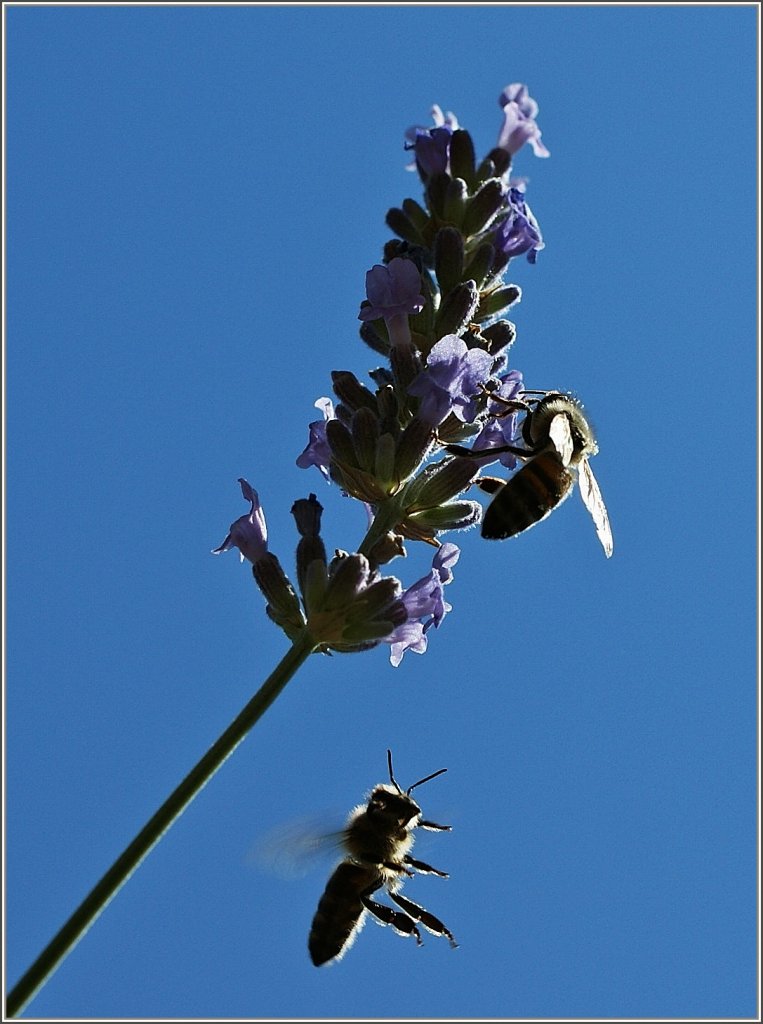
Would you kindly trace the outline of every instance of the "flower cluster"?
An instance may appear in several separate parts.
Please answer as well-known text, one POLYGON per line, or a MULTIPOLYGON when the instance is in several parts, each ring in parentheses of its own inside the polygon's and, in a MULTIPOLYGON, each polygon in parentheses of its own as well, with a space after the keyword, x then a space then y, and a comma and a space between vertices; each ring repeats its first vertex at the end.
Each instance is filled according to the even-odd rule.
POLYGON ((516 398, 523 389, 521 372, 509 367, 508 353, 516 337, 515 325, 503 315, 521 299, 520 288, 504 279, 511 260, 522 255, 532 264, 544 246, 540 227, 526 200, 525 182, 508 177, 513 156, 528 143, 537 157, 549 156, 536 121, 538 107, 523 84, 508 85, 498 100, 504 114, 496 145, 478 164, 472 139, 453 114, 432 107, 433 126, 409 128, 405 141, 423 186, 423 203, 408 198, 387 213, 386 223, 395 235, 384 246, 383 261, 366 272, 366 297, 359 307, 360 337, 383 362, 369 373, 370 387, 347 369, 332 372, 333 399, 323 396, 314 403, 322 416, 309 424, 309 442, 296 461, 301 468, 314 467, 346 495, 364 503, 369 516, 369 530, 355 553, 339 551, 329 560, 320 536, 321 507, 313 494, 292 508, 300 538, 296 554, 297 587, 292 584, 275 556, 268 551, 265 522, 256 492, 242 479, 242 492, 252 509, 235 522, 217 553, 236 547, 252 563, 255 580, 266 598, 268 615, 292 638, 307 629, 318 650, 350 652, 388 643, 392 665, 399 665, 405 651, 426 651, 429 629, 439 627, 451 607, 442 596, 460 552, 455 543, 441 543, 440 534, 473 526, 481 520, 483 506, 462 496, 484 465, 498 459, 513 469, 520 436, 516 398), (397 577, 382 574, 382 566, 405 554, 405 542, 424 542, 435 548, 431 571, 405 590, 397 577), (469 439, 484 457, 458 458, 444 448, 469 439))

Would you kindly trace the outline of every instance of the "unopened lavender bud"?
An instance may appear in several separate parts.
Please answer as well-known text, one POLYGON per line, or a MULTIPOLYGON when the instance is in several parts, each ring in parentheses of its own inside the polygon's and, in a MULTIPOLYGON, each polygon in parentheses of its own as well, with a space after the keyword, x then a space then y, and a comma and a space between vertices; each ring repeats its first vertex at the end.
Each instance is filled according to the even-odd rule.
POLYGON ((303 576, 300 582, 300 587, 304 603, 308 616, 323 605, 328 584, 328 575, 325 559, 316 558, 305 565, 303 576))
POLYGON ((452 135, 450 141, 450 159, 451 173, 469 183, 473 182, 475 171, 475 155, 474 146, 469 132, 463 129, 458 129, 452 135))
POLYGON ((360 408, 364 408, 376 411, 376 400, 374 394, 358 380, 356 376, 350 371, 332 371, 331 375, 334 392, 342 403, 354 412, 360 408))
POLYGON ((401 481, 405 481, 416 470, 428 453, 432 445, 434 434, 431 425, 414 416, 398 440, 395 458, 395 476, 401 481))
POLYGON ((399 581, 392 577, 386 577, 378 580, 366 588, 348 610, 347 615, 347 622, 353 624, 364 619, 371 620, 380 617, 400 594, 401 590, 399 581))
POLYGON ((425 230, 429 224, 430 219, 427 211, 422 208, 419 203, 410 198, 406 198, 403 202, 402 207, 403 211, 415 227, 421 232, 425 230))
POLYGON ((380 386, 377 392, 377 399, 380 429, 383 432, 390 432, 399 422, 399 403, 393 385, 394 378, 389 373, 390 381, 381 386, 381 377, 379 380, 380 386))
POLYGON ((492 176, 503 177, 508 171, 511 164, 511 153, 504 149, 496 147, 489 152, 483 162, 483 165, 490 164, 494 169, 492 176))
POLYGON ((460 284, 445 296, 441 306, 436 315, 435 324, 436 335, 441 338, 447 335, 460 335, 473 318, 479 303, 479 293, 474 281, 469 280, 460 284))
POLYGON ((477 235, 487 227, 505 204, 505 198, 504 189, 500 181, 493 179, 486 182, 472 198, 467 205, 462 224, 462 228, 465 235, 477 235))
POLYGON ((468 279, 473 279, 480 290, 485 281, 495 270, 495 250, 491 242, 485 242, 478 247, 471 259, 463 269, 463 278, 468 279))
POLYGON ((489 351, 494 354, 512 345, 516 337, 516 328, 514 324, 504 319, 500 319, 482 330, 483 337, 486 338, 489 344, 489 351))
POLYGON ((480 297, 478 312, 478 318, 482 319, 490 317, 513 305, 521 299, 521 289, 513 284, 497 289, 480 297))
POLYGON ((444 215, 447 220, 456 225, 461 225, 467 207, 468 193, 466 182, 460 178, 455 178, 450 180, 445 191, 444 208, 444 215))
POLYGON ((440 173, 432 176, 427 183, 426 190, 426 196, 429 209, 439 217, 444 217, 445 201, 448 187, 451 180, 450 176, 445 173, 440 173))
POLYGON ((359 333, 362 340, 373 350, 383 356, 387 357, 390 349, 390 344, 385 332, 383 321, 361 322, 359 333))
POLYGON ((434 265, 436 276, 443 293, 448 292, 462 281, 464 266, 464 248, 463 237, 457 229, 447 225, 439 230, 434 240, 434 265))
POLYGON ((285 622, 299 629, 305 622, 297 596, 277 557, 271 553, 267 553, 254 564, 252 568, 254 578, 268 604, 268 613, 272 619, 285 628, 285 622))
POLYGON ((307 499, 299 499, 294 502, 291 511, 298 531, 301 537, 308 538, 317 538, 320 532, 321 518, 323 509, 315 494, 311 493, 307 499))
POLYGON ((426 243, 420 231, 404 211, 399 208, 392 208, 388 210, 385 221, 390 230, 399 236, 412 244, 424 247, 426 243))
POLYGON ((395 470, 395 451, 396 445, 394 437, 388 433, 379 436, 374 461, 375 478, 386 493, 391 494, 397 490, 399 482, 395 470))
POLYGON ((376 452, 379 440, 379 425, 377 415, 368 408, 362 407, 354 413, 351 429, 353 444, 356 456, 356 464, 362 469, 368 472, 374 471, 376 452))
POLYGON ((407 394, 409 386, 422 370, 422 364, 420 356, 412 345, 393 349, 390 353, 390 363, 393 375, 399 394, 403 395, 407 394))
POLYGON ((343 554, 332 559, 329 569, 329 580, 322 611, 330 611, 343 608, 351 602, 366 582, 369 575, 369 564, 365 556, 358 554, 343 554))
POLYGON ((480 521, 483 507, 477 502, 471 501, 460 501, 446 504, 417 513, 409 515, 408 520, 417 525, 439 531, 459 529, 464 529, 480 521))
POLYGON ((337 419, 326 422, 326 437, 334 459, 342 466, 356 466, 356 460, 355 452, 351 435, 348 429, 337 419))
POLYGON ((410 485, 406 492, 406 504, 409 511, 414 512, 433 508, 441 505, 462 492, 469 486, 479 471, 479 467, 474 465, 474 460, 458 458, 454 459, 444 459, 430 467, 410 485))
POLYGON ((395 532, 388 532, 381 537, 373 546, 368 554, 369 562, 372 566, 380 566, 388 563, 397 557, 406 557, 406 552, 403 541, 403 537, 399 534, 395 532))

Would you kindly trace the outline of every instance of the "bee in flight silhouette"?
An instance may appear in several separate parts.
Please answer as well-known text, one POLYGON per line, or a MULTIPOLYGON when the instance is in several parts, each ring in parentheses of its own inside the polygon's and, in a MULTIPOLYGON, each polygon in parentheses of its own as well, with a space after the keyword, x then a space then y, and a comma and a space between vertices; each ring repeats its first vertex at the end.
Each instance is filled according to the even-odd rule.
POLYGON ((411 857, 410 851, 414 843, 413 829, 422 828, 434 831, 449 831, 450 827, 422 819, 421 808, 411 796, 412 790, 447 771, 442 769, 422 779, 403 791, 394 778, 391 752, 387 751, 390 782, 377 785, 370 794, 367 804, 361 804, 351 812, 342 835, 345 857, 332 874, 318 905, 311 927, 308 944, 311 960, 317 966, 342 957, 350 947, 369 914, 385 925, 389 925, 402 935, 414 935, 418 946, 422 944, 419 924, 434 934, 446 937, 454 949, 457 945, 452 934, 438 918, 397 892, 406 877, 412 877, 416 871, 447 878, 447 874, 411 857), (371 896, 383 888, 399 910, 375 901, 371 896))

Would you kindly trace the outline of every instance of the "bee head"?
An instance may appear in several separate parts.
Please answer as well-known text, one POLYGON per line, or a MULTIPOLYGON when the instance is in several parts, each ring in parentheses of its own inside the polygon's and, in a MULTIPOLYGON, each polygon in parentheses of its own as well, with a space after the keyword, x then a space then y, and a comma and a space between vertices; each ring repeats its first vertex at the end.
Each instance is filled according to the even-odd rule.
POLYGON ((403 828, 413 819, 421 814, 421 808, 409 795, 387 784, 381 784, 372 791, 367 805, 366 812, 371 818, 403 828))
POLYGON ((596 455, 598 449, 593 430, 583 412, 581 404, 573 395, 552 391, 547 393, 535 405, 530 414, 526 417, 524 430, 526 442, 532 447, 538 447, 548 442, 549 428, 554 418, 561 414, 567 417, 573 444, 573 462, 596 455))

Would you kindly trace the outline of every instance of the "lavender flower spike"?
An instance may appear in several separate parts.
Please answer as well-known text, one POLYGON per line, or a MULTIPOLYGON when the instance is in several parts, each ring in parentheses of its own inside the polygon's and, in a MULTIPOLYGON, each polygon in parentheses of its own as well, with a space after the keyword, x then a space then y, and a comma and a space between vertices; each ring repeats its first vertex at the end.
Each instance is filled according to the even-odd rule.
POLYGON ((446 335, 433 346, 427 358, 427 367, 414 380, 408 390, 410 395, 421 398, 418 414, 419 418, 435 428, 452 412, 464 422, 472 422, 476 413, 475 397, 489 377, 495 360, 493 356, 481 349, 469 349, 464 341, 456 335, 446 335))
POLYGON ((367 301, 361 305, 358 320, 369 321, 384 318, 392 345, 397 346, 410 344, 409 316, 419 313, 424 307, 425 300, 421 292, 421 276, 415 262, 395 256, 388 265, 377 264, 366 273, 366 285, 367 301))
POLYGON ((265 519, 257 493, 244 478, 238 478, 244 498, 252 504, 249 514, 241 517, 232 524, 228 534, 222 544, 211 552, 214 554, 220 554, 235 547, 239 548, 241 560, 247 559, 254 564, 267 553, 267 531, 265 519))
POLYGON ((499 104, 504 112, 504 123, 500 131, 497 147, 505 150, 512 155, 519 151, 528 141, 537 157, 550 157, 550 152, 541 141, 541 132, 535 120, 538 112, 538 104, 530 97, 526 85, 519 83, 514 83, 506 87, 499 98, 499 104))

